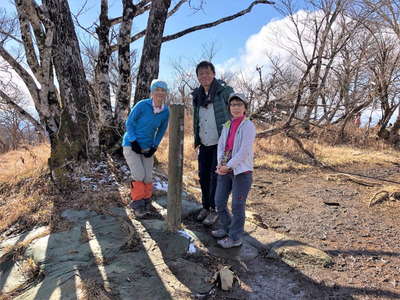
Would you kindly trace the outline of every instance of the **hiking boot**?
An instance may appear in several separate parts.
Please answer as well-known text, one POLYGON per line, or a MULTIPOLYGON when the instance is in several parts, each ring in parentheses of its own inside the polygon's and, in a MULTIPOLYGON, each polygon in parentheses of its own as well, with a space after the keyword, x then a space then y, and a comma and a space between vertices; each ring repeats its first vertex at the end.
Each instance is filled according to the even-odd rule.
POLYGON ((136 218, 140 219, 145 217, 148 213, 148 211, 143 207, 139 207, 141 208, 134 209, 133 211, 136 218))
POLYGON ((144 199, 145 205, 145 210, 147 211, 151 211, 155 210, 154 206, 152 204, 151 198, 147 199, 144 199))
POLYGON ((219 229, 211 231, 211 235, 216 238, 222 238, 226 236, 227 236, 227 232, 223 229, 219 229))
POLYGON ((208 215, 209 211, 207 209, 203 208, 202 208, 196 218, 196 220, 200 222, 204 220, 208 215))
POLYGON ((136 218, 143 218, 147 213, 145 206, 145 201, 143 200, 135 200, 137 201, 132 201, 129 205, 130 208, 132 209, 134 214, 136 218))
POLYGON ((216 222, 218 218, 218 214, 213 210, 210 210, 210 211, 207 217, 203 220, 203 224, 207 226, 211 226, 212 225, 216 222))
POLYGON ((218 241, 217 240, 217 244, 221 246, 222 248, 227 249, 235 247, 238 247, 242 245, 242 241, 240 240, 235 241, 229 237, 226 238, 218 241))

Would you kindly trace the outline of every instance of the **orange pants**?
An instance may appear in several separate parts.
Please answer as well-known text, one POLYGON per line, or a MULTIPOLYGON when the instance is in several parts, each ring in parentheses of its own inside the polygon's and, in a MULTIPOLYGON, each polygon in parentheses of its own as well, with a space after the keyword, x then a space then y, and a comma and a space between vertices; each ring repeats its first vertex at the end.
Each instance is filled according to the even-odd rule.
POLYGON ((152 190, 153 188, 152 183, 146 183, 139 181, 132 181, 131 184, 131 199, 132 201, 136 201, 144 199, 150 199, 152 195, 152 190))

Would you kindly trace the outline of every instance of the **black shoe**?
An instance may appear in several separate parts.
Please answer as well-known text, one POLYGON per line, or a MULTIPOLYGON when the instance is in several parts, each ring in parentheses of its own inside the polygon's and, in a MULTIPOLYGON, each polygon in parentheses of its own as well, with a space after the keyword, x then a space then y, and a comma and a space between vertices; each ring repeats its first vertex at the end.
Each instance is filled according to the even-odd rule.
POLYGON ((145 205, 145 201, 143 200, 135 200, 137 201, 132 201, 129 205, 129 206, 133 211, 136 218, 143 218, 147 213, 145 205))
POLYGON ((136 218, 140 219, 145 217, 148 213, 148 212, 145 208, 141 207, 139 208, 133 210, 133 211, 136 218))
POLYGON ((149 199, 144 199, 145 205, 145 209, 148 211, 153 211, 155 209, 153 205, 152 204, 151 198, 147 198, 149 199))

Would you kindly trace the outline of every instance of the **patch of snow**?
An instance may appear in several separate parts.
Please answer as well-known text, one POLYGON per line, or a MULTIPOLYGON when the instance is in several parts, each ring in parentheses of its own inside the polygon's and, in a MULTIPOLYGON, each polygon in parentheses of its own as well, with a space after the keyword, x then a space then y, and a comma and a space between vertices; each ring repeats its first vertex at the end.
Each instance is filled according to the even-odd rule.
POLYGON ((80 177, 80 181, 83 182, 90 181, 93 179, 91 178, 86 177, 82 176, 84 177, 80 177))
POLYGON ((182 236, 190 240, 191 242, 193 239, 193 237, 188 233, 184 230, 179 230, 178 233, 182 236))
POLYGON ((121 167, 121 171, 125 173, 125 174, 129 174, 130 172, 127 166, 125 166, 125 165, 121 167))
POLYGON ((184 237, 188 239, 190 241, 187 252, 189 254, 193 254, 197 252, 196 247, 193 242, 194 240, 194 239, 189 233, 184 230, 179 230, 178 233, 179 234, 184 237))
POLYGON ((197 249, 196 251, 196 246, 192 243, 190 243, 188 249, 187 253, 192 254, 196 253, 197 249))
POLYGON ((168 184, 166 182, 156 181, 154 184, 154 188, 160 190, 167 191, 168 189, 168 184))

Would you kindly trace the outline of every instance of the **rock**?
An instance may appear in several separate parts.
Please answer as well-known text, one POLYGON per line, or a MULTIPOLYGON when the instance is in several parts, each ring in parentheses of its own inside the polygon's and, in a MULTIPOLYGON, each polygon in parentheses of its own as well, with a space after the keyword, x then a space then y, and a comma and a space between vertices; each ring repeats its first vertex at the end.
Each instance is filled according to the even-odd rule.
POLYGON ((294 240, 285 240, 278 243, 271 248, 268 253, 267 257, 272 258, 280 258, 289 264, 298 263, 316 265, 321 265, 325 267, 332 264, 332 259, 329 255, 324 252, 320 250, 298 242, 294 240))
POLYGON ((251 245, 247 243, 242 243, 244 244, 240 247, 236 247, 228 249, 224 249, 216 245, 208 249, 211 254, 226 259, 240 261, 245 261, 243 262, 249 261, 255 258, 259 255, 259 251, 254 247, 251 245))
POLYGON ((292 263, 300 262, 304 264, 320 265, 325 266, 332 264, 332 258, 327 254, 321 250, 315 248, 307 245, 286 235, 272 231, 274 230, 265 229, 258 227, 253 224, 247 224, 245 227, 249 235, 245 237, 245 241, 260 250, 263 249, 268 251, 267 257, 272 258, 279 258, 284 260, 285 262, 292 263))
POLYGON ((56 278, 52 277, 45 277, 45 279, 37 285, 27 290, 22 294, 12 299, 19 300, 39 299, 58 300, 74 300, 79 299, 78 296, 82 297, 83 292, 76 283, 80 283, 80 278, 77 274, 77 272, 71 272, 70 274, 66 274, 62 276, 56 278))
MULTIPOLYGON (((204 279, 210 276, 207 270, 181 258, 186 255, 190 239, 176 234, 169 234, 165 232, 163 222, 159 220, 147 220, 143 224, 135 220, 129 220, 118 216, 114 217, 100 215, 87 211, 79 213, 71 211, 64 215, 79 223, 68 231, 51 234, 36 240, 30 244, 25 252, 25 257, 31 257, 41 268, 45 277, 36 285, 27 289, 14 299, 77 299, 84 291, 85 284, 92 282, 98 282, 99 286, 104 286, 106 291, 111 291, 121 299, 132 299, 133 292, 136 299, 163 299, 170 298, 189 299, 192 292, 201 293, 208 292, 211 287, 204 279), (140 247, 123 250, 128 237, 137 238, 140 247), (126 232, 126 226, 131 226, 130 231, 126 232), (131 281, 125 280, 130 277, 131 281)), ((13 262, 9 260, 8 265, 2 265, 1 293, 8 292, 24 283, 26 279, 13 262)), ((124 210, 117 210, 122 215, 124 210)))
POLYGON ((12 291, 20 286, 25 283, 26 279, 25 280, 25 275, 19 265, 10 260, 9 261, 3 262, 0 266, 0 282, 1 292, 3 293, 7 293, 12 291))
MULTIPOLYGON (((196 213, 197 212, 201 209, 201 205, 199 203, 191 201, 185 200, 183 196, 182 203, 182 218, 185 218, 192 214, 196 213)), ((155 202, 162 206, 162 207, 167 208, 167 196, 158 196, 157 198, 156 196, 155 202)))
POLYGON ((60 215, 65 218, 69 221, 75 223, 84 221, 91 217, 95 216, 98 214, 96 212, 87 210, 75 210, 67 209, 60 215))
POLYGON ((14 246, 18 243, 22 243, 26 241, 32 240, 44 234, 49 231, 49 227, 47 226, 43 226, 41 227, 37 227, 26 233, 20 234, 12 238, 10 238, 1 243, 0 244, 0 259, 4 254, 5 247, 14 246))

